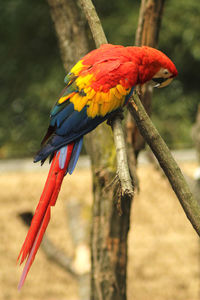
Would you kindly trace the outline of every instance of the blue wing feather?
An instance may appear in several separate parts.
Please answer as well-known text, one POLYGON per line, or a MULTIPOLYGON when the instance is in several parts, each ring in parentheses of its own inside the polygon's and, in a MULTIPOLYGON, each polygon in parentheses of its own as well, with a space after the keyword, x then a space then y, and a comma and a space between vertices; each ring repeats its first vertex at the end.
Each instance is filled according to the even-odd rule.
POLYGON ((55 106, 55 107, 52 114, 51 112, 51 119, 50 124, 51 126, 55 126, 55 124, 58 128, 62 122, 71 115, 74 111, 74 104, 70 102, 68 100, 66 104, 65 107, 63 102, 64 109, 63 106, 61 109, 59 106, 55 106))
MULTIPOLYGON (((87 114, 87 109, 86 107, 80 112, 74 110, 68 117, 66 116, 64 121, 61 123, 59 127, 55 129, 55 132, 46 145, 43 146, 36 156, 34 160, 34 162, 45 159, 53 152, 73 141, 75 141, 81 137, 94 129, 101 123, 114 113, 110 113, 103 117, 97 116, 99 117, 92 118, 88 117, 87 114)), ((57 122, 56 119, 55 122, 57 122)))
MULTIPOLYGON (((41 149, 37 154, 34 160, 34 162, 41 160, 43 161, 51 154, 62 147, 73 141, 78 144, 78 143, 83 136, 97 127, 101 123, 110 117, 119 110, 119 109, 107 114, 103 117, 97 116, 94 118, 88 117, 87 112, 87 105, 79 112, 74 109, 74 104, 68 100, 61 104, 55 106, 52 111, 51 116, 50 127, 54 128, 54 132, 48 141, 41 149)), ((125 105, 128 101, 133 92, 134 88, 132 88, 129 94, 125 99, 125 105)), ((81 143, 78 150, 79 152, 78 156, 79 156, 81 147, 81 143)), ((73 163, 71 168, 70 166, 69 173, 71 169, 73 172, 73 163)), ((74 164, 76 164, 77 159, 74 159, 74 164)))
POLYGON ((83 137, 82 137, 78 140, 77 140, 74 146, 71 157, 68 167, 67 172, 71 175, 73 172, 77 163, 82 147, 83 141, 83 137))

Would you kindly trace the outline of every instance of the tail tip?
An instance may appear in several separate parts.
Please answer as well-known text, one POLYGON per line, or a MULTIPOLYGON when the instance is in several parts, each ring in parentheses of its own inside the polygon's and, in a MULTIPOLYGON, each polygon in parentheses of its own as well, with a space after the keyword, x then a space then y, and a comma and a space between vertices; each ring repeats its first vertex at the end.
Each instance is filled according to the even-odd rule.
POLYGON ((40 155, 36 155, 33 160, 34 163, 36 163, 42 159, 38 156, 40 155))

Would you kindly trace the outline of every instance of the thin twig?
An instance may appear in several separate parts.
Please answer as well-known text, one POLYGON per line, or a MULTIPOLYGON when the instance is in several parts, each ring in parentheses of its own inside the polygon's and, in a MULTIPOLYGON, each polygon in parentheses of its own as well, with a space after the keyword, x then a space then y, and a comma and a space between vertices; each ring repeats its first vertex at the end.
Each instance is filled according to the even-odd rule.
POLYGON ((101 24, 101 22, 98 16, 95 8, 91 0, 80 0, 80 3, 82 7, 89 24, 92 34, 93 38, 97 48, 101 46, 100 45, 108 43, 108 42, 101 24))
MULTIPOLYGON (((133 197, 133 187, 129 171, 128 164, 127 155, 125 145, 125 141, 120 117, 116 116, 112 123, 114 137, 115 145, 117 152, 117 163, 118 173, 120 181, 122 192, 122 196, 133 197)), ((100 21, 94 6, 91 0, 80 0, 81 5, 86 16, 97 48, 102 44, 106 44, 107 40, 105 35, 100 21)))
POLYGON ((79 277, 77 270, 75 270, 74 265, 74 261, 72 257, 68 257, 67 254, 66 254, 55 246, 53 242, 45 235, 41 244, 41 247, 44 252, 46 256, 50 261, 54 261, 55 263, 61 267, 76 279, 80 278, 79 277))
POLYGON ((112 124, 112 128, 114 133, 114 140, 116 148, 117 165, 118 173, 119 178, 121 186, 121 190, 122 196, 126 195, 130 193, 130 197, 134 196, 133 195, 133 191, 132 184, 129 172, 126 171, 129 170, 128 163, 128 161, 126 153, 126 149, 123 131, 121 123, 117 120, 114 119, 112 124))
POLYGON ((183 208, 186 214, 192 225, 200 237, 200 206, 196 199, 193 196, 189 188, 181 171, 176 162, 172 156, 167 146, 160 135, 148 116, 136 92, 129 103, 129 109, 134 118, 137 125, 142 135, 154 153, 167 177, 183 208))

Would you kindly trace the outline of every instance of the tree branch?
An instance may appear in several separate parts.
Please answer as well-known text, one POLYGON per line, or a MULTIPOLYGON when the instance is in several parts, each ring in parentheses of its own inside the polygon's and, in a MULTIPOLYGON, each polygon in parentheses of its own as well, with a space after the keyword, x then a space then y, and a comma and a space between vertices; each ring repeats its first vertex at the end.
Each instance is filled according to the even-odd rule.
POLYGON ((95 43, 97 48, 101 46, 100 45, 108 43, 107 39, 103 30, 100 20, 98 16, 95 8, 91 0, 80 0, 81 5, 89 24, 93 37, 95 43))
MULTIPOLYGON (((113 131, 116 150, 118 175, 120 180, 121 188, 122 192, 122 196, 133 197, 133 187, 129 171, 128 164, 127 155, 125 145, 125 140, 124 136, 120 117, 116 116, 112 123, 112 127, 113 131), (124 163, 122 166, 122 162, 124 163)), ((91 0, 80 0, 81 5, 86 16, 93 36, 97 48, 102 44, 106 44, 107 40, 105 35, 100 21, 94 6, 91 0)))
POLYGON ((118 174, 121 185, 121 192, 122 196, 127 195, 131 198, 132 198, 133 194, 133 188, 129 172, 128 161, 126 152, 126 148, 122 126, 120 121, 121 120, 117 117, 113 119, 112 123, 112 127, 114 135, 114 139, 116 150, 117 166, 118 174))
POLYGON ((147 45, 152 47, 156 47, 158 42, 158 40, 162 17, 165 0, 142 0, 141 2, 137 32, 136 30, 135 44, 136 46, 147 45))
POLYGON ((136 92, 131 99, 128 105, 131 113, 134 118, 137 125, 142 135, 154 153, 167 177, 183 208, 186 214, 192 225, 200 237, 200 206, 197 201, 193 196, 182 174, 180 169, 171 154, 167 146, 160 135, 148 116, 136 92))
MULTIPOLYGON (((91 274, 91 299, 99 300, 102 299, 126 299, 127 245, 127 239, 130 223, 130 209, 132 201, 133 189, 129 173, 128 165, 124 166, 123 172, 121 172, 122 162, 127 160, 124 144, 124 138, 121 125, 121 119, 117 117, 112 121, 114 140, 118 142, 114 145, 110 128, 104 124, 101 125, 93 132, 89 134, 93 136, 88 143, 89 145, 88 149, 92 160, 93 184, 93 189, 94 197, 92 219, 91 250, 92 271, 91 274), (118 172, 120 180, 114 182, 113 179, 118 172), (111 181, 113 184, 111 189, 107 187, 111 185, 111 181), (116 205, 120 210, 121 214, 119 214, 119 209, 116 209, 116 205), (116 162, 116 155, 117 157, 117 165, 116 162), (95 141, 92 140, 94 137, 95 141)), ((97 47, 103 43, 107 43, 102 27, 92 3, 91 0, 80 0, 84 11, 88 19, 97 47)))
MULTIPOLYGON (((137 46, 148 45, 146 46, 156 47, 158 43, 158 40, 164 5, 165 0, 141 0, 139 16, 138 22, 135 39, 135 45, 137 46)), ((139 152, 143 149, 145 145, 144 140, 140 134, 138 129, 133 119, 128 111, 126 119, 126 137, 128 158, 131 174, 134 181, 135 186, 139 189, 139 183, 136 170, 137 164, 137 159, 139 152)), ((142 102, 146 110, 149 115, 151 114, 152 88, 148 84, 144 84, 140 89, 140 93, 142 102)))

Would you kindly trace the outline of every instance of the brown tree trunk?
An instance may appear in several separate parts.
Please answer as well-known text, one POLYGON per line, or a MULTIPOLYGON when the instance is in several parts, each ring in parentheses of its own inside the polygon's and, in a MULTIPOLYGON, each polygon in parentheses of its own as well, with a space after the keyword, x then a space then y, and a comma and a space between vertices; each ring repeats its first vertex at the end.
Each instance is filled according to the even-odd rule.
MULTIPOLYGON (((127 256, 127 241, 130 219, 130 210, 132 197, 131 194, 123 193, 118 177, 116 177, 117 168, 116 161, 116 152, 111 129, 104 123, 91 133, 89 140, 87 137, 87 148, 90 154, 92 160, 93 182, 93 190, 94 196, 91 239, 92 270, 91 275, 91 300, 126 300, 126 278, 127 256)), ((82 7, 86 15, 97 47, 103 43, 107 43, 101 24, 91 0, 81 0, 82 7)), ((116 123, 115 124, 114 134, 116 139, 116 123)), ((117 121, 117 127, 121 125, 117 121)))
POLYGON ((98 142, 93 144, 92 152, 93 168, 92 166, 93 176, 93 185, 94 201, 93 206, 92 229, 91 241, 92 261, 91 284, 91 300, 119 300, 126 299, 126 277, 127 255, 127 237, 129 228, 130 216, 130 210, 131 202, 130 198, 121 198, 121 192, 119 182, 115 180, 116 172, 115 151, 112 139, 110 135, 111 130, 107 127, 107 135, 103 130, 102 125, 94 134, 98 142), (102 144, 99 148, 99 143, 102 144))
MULTIPOLYGON (((92 256, 91 295, 91 300, 115 300, 113 299, 126 300, 126 276, 127 254, 127 238, 129 226, 131 199, 121 198, 121 191, 119 183, 116 179, 116 156, 111 129, 105 123, 99 127, 87 137, 87 149, 92 161, 93 182, 94 202, 93 207, 92 230, 91 244, 92 256)), ((82 15, 76 1, 70 0, 47 0, 51 8, 51 12, 54 22, 60 45, 63 62, 68 72, 74 62, 81 56, 87 52, 89 48, 88 32, 85 25, 85 19, 82 15)), ((138 37, 138 44, 147 44, 155 47, 157 41, 164 0, 142 0, 142 4, 137 39, 138 37)), ((129 131, 129 140, 131 144, 135 146, 135 153, 139 152, 144 143, 139 137, 134 123, 129 123, 127 127, 129 131)), ((147 93, 147 100, 143 100, 150 111, 150 106, 151 100, 147 93)))
POLYGON ((66 71, 69 72, 72 66, 84 55, 94 46, 89 28, 88 28, 86 20, 79 7, 77 1, 71 0, 47 0, 50 7, 50 11, 52 19, 53 20, 56 32, 58 38, 61 55, 62 60, 66 71))
MULTIPOLYGON (((165 0, 142 0, 141 3, 138 25, 136 33, 135 44, 136 46, 140 46, 145 45, 153 47, 157 47, 162 17, 164 5, 165 0)), ((145 143, 143 138, 140 134, 138 129, 133 119, 129 113, 127 117, 126 126, 127 139, 128 149, 128 155, 132 162, 136 161, 137 157, 139 153, 144 147, 145 143), (133 159, 135 155, 136 159, 133 159)), ((144 84, 140 92, 140 97, 144 106, 146 110, 149 115, 151 114, 152 88, 148 84, 144 84)))
MULTIPOLYGON (((92 163, 94 200, 93 209, 91 243, 92 269, 91 276, 91 299, 98 300, 126 299, 126 276, 127 254, 127 238, 129 227, 131 197, 121 196, 121 187, 116 175, 117 168, 116 163, 116 154, 111 127, 103 123, 96 130, 85 137, 87 152, 89 153, 92 163)), ((47 0, 51 8, 51 13, 57 33, 63 61, 65 67, 68 71, 72 64, 88 51, 90 42, 87 37, 88 36, 85 24, 85 20, 76 1, 70 0, 47 0)), ((99 44, 104 42, 102 38, 99 44)))

